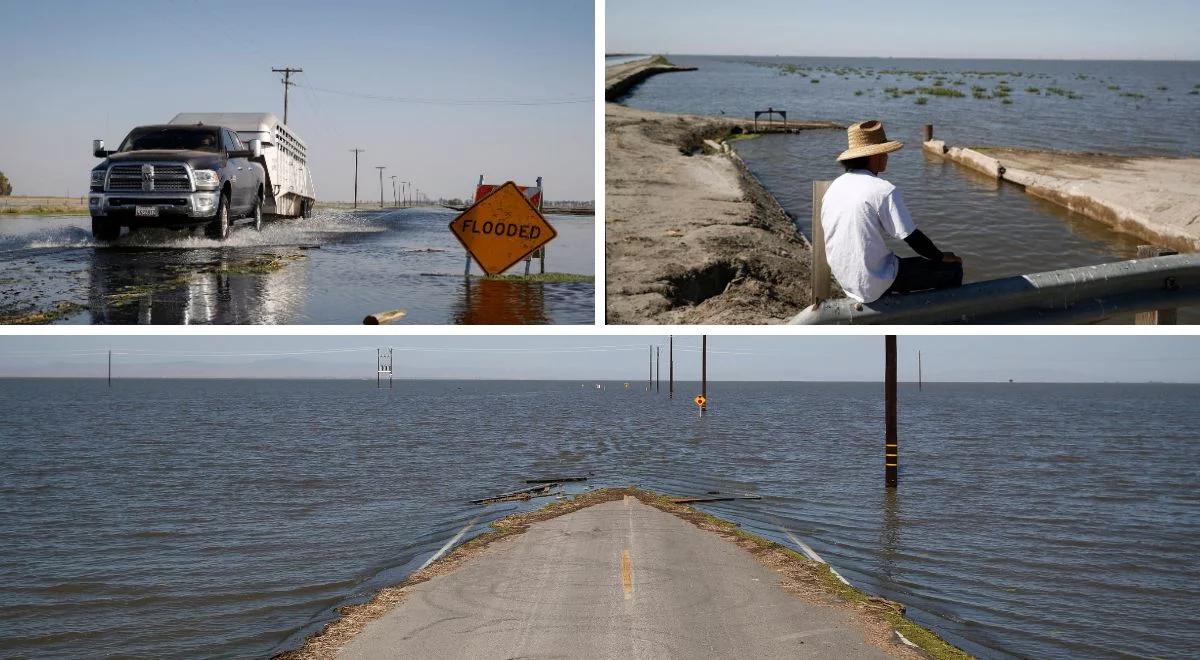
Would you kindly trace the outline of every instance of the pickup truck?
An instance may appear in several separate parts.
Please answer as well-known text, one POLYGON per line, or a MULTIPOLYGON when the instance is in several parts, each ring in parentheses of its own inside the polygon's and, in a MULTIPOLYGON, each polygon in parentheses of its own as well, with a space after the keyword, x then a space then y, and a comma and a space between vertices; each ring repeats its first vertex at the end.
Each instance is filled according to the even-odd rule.
POLYGON ((261 230, 265 179, 260 140, 244 145, 234 130, 221 126, 200 124, 190 125, 167 124, 135 127, 115 151, 105 150, 103 140, 93 141, 93 155, 105 160, 91 171, 89 202, 93 235, 97 240, 110 241, 119 237, 122 227, 203 227, 208 237, 221 240, 227 238, 233 221, 249 222, 261 230))

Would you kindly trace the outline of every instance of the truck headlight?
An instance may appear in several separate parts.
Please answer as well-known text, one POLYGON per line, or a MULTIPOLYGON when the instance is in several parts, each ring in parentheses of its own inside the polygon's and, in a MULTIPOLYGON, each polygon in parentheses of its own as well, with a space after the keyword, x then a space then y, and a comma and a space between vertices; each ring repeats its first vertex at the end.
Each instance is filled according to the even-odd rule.
POLYGON ((218 173, 213 170, 198 169, 193 171, 193 176, 197 190, 216 190, 219 186, 220 182, 218 173))
POLYGON ((104 182, 106 171, 102 169, 100 170, 95 170, 91 171, 90 190, 98 192, 103 191, 104 182))

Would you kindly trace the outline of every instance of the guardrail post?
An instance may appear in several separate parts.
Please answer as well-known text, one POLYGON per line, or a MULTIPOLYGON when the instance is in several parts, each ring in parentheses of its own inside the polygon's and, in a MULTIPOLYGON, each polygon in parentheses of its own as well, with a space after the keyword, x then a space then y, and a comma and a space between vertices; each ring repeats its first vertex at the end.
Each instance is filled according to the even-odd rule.
POLYGON ((813 211, 811 227, 812 243, 811 273, 812 281, 812 296, 814 305, 831 297, 831 276, 826 257, 824 232, 821 221, 822 203, 823 197, 830 185, 830 181, 813 181, 813 211))
MULTIPOLYGON (((1140 312, 1135 315, 1135 325, 1175 325, 1177 321, 1177 309, 1160 309, 1146 312, 1140 312)), ((1178 252, 1151 245, 1139 245, 1137 252, 1138 258, 1148 258, 1178 254, 1178 252)))

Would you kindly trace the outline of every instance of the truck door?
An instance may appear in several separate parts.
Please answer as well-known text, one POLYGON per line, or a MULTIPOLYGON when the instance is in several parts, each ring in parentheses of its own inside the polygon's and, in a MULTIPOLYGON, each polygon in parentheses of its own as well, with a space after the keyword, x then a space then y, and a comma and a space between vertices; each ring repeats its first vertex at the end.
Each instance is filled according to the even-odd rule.
POLYGON ((229 176, 233 180, 230 199, 231 211, 242 212, 251 204, 251 191, 253 187, 253 172, 247 159, 233 154, 242 150, 242 146, 236 135, 231 131, 223 129, 222 134, 223 145, 227 154, 229 154, 228 163, 229 176))

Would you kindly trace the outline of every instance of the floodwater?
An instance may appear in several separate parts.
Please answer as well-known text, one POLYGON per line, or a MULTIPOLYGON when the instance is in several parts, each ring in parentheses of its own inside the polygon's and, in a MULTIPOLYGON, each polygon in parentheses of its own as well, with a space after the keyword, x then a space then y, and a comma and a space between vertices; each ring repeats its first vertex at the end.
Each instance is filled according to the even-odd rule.
POLYGON ((1200 462, 1194 449, 1200 385, 933 384, 900 386, 900 489, 883 489, 882 386, 868 383, 709 383, 711 411, 701 420, 691 402, 697 383, 676 383, 677 398, 645 391, 645 383, 538 382, 397 381, 393 390, 376 390, 373 381, 153 381, 49 379, 0 381, 0 548, 0 654, 13 656, 256 657, 293 647, 334 616, 334 608, 403 579, 459 533, 478 534, 490 520, 528 505, 472 506, 467 500, 516 488, 528 476, 595 472, 588 486, 636 484, 674 494, 757 493, 764 499, 704 505, 704 509, 794 548, 796 538, 812 546, 857 587, 906 603, 910 616, 977 655, 1036 657, 1192 656, 1200 645, 1200 462))
MULTIPOLYGON (((637 108, 714 115, 748 116, 769 106, 787 111, 790 120, 829 120, 847 124, 872 117, 884 120, 889 137, 906 142, 906 149, 892 154, 884 177, 900 187, 917 223, 940 248, 964 256, 964 281, 975 281, 1135 258, 1137 246, 1145 241, 1026 194, 1020 188, 921 153, 922 125, 933 122, 936 136, 955 145, 991 145, 1128 154, 1193 155, 1200 150, 1200 131, 1178 129, 1193 125, 1200 114, 1200 64, 1192 62, 1075 62, 821 58, 732 58, 672 56, 676 64, 700 67, 698 71, 653 76, 622 102, 637 108), (893 98, 882 90, 933 86, 937 74, 944 77, 943 87, 961 91, 965 98, 928 97, 926 105, 916 105, 917 94, 893 98), (991 94, 1006 80, 1012 103, 1005 106, 1000 98, 973 99, 972 87, 981 87, 991 94), (1048 94, 1051 87, 1075 96, 1048 94), (1120 94, 1142 94, 1141 100, 1120 94)), ((734 146, 752 171, 793 217, 802 233, 810 235, 813 180, 833 180, 843 171, 834 159, 847 145, 843 130, 821 130, 736 141, 734 146)), ((1179 320, 1200 323, 1200 312, 1188 309, 1179 320)), ((895 249, 903 255, 912 252, 897 241, 895 249)))
MULTIPOLYGON (((51 320, 62 323, 145 324, 357 324, 368 314, 398 309, 408 310, 402 324, 580 324, 594 321, 594 284, 590 281, 545 282, 463 279, 465 251, 446 227, 456 212, 435 207, 354 212, 334 210, 318 211, 313 218, 268 222, 261 233, 239 225, 224 244, 180 231, 153 229, 126 234, 114 243, 98 243, 91 238, 89 217, 0 216, 0 318, 10 323, 38 312, 52 312, 51 320)), ((591 217, 549 216, 559 235, 547 248, 546 272, 594 275, 594 222, 591 217)), ((523 263, 508 272, 523 273, 523 263)))

